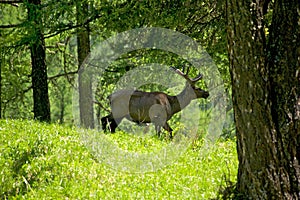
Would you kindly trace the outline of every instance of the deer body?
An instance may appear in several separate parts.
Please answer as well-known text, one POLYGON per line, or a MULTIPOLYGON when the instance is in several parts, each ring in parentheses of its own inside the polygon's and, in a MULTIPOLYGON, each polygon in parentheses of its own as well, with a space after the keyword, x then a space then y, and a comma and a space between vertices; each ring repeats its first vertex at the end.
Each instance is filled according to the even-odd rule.
POLYGON ((194 86, 196 82, 201 79, 201 74, 196 78, 192 80, 188 78, 186 74, 177 69, 174 69, 177 73, 184 77, 187 81, 186 85, 182 92, 176 96, 168 95, 162 92, 145 92, 137 90, 121 90, 111 94, 108 98, 110 102, 111 112, 108 116, 101 118, 102 127, 105 132, 108 124, 111 132, 115 132, 115 130, 122 119, 126 118, 131 121, 138 123, 154 123, 157 134, 160 134, 161 126, 170 133, 170 137, 172 137, 172 130, 167 122, 175 113, 179 112, 187 106, 193 99, 202 98, 206 98, 210 95, 208 92, 194 86))

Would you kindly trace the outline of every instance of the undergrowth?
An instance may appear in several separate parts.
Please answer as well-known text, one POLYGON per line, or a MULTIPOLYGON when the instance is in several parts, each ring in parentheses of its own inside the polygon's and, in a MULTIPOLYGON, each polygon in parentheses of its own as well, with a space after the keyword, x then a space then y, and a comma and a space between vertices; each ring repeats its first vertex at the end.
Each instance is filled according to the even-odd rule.
MULTIPOLYGON (((218 141, 205 155, 201 149, 203 141, 195 140, 179 158, 169 165, 154 172, 140 173, 130 173, 116 170, 96 158, 90 149, 86 147, 79 131, 75 128, 62 126, 57 124, 45 124, 33 121, 11 120, 1 120, 0 125, 0 199, 210 199, 218 197, 218 190, 225 187, 228 179, 234 183, 237 170, 237 159, 234 140, 218 141)), ((111 135, 104 135, 125 151, 134 151, 142 153, 167 145, 169 141, 158 140, 157 138, 143 138, 121 132, 111 135)))

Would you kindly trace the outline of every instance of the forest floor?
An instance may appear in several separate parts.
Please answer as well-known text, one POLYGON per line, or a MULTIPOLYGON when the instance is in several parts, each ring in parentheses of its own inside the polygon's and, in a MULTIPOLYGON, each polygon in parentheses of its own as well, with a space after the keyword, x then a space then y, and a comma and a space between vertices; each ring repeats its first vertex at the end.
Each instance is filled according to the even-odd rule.
MULTIPOLYGON (((0 120, 0 199, 209 199, 218 198, 218 192, 236 181, 237 167, 238 163, 235 142, 231 140, 220 140, 204 154, 202 148, 203 141, 199 139, 193 141, 177 159, 167 165, 157 169, 152 172, 138 173, 127 172, 113 167, 114 165, 97 157, 91 148, 84 141, 80 131, 76 128, 55 124, 48 124, 24 120, 0 120)), ((169 145, 170 141, 152 137, 146 138, 124 133, 120 131, 115 134, 101 134, 124 151, 145 154, 149 151, 169 145)))

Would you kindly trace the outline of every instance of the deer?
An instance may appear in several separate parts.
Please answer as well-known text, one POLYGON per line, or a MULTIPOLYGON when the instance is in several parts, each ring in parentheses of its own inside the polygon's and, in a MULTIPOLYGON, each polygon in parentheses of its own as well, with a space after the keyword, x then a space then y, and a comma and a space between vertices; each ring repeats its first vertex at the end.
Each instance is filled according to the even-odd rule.
POLYGON ((106 132, 107 130, 107 126, 109 126, 110 132, 113 133, 124 118, 129 120, 138 124, 143 124, 154 123, 156 134, 160 137, 161 131, 161 127, 168 132, 171 139, 173 138, 172 129, 168 123, 168 120, 172 118, 173 115, 179 112, 189 105, 192 100, 202 98, 207 99, 209 96, 209 92, 195 86, 196 83, 203 78, 201 72, 199 75, 192 79, 188 77, 189 67, 184 74, 184 67, 182 71, 174 67, 169 68, 186 80, 186 83, 184 88, 178 95, 174 96, 169 95, 163 92, 147 92, 136 90, 125 89, 117 91, 108 96, 110 104, 111 112, 106 116, 101 118, 102 129, 106 132))

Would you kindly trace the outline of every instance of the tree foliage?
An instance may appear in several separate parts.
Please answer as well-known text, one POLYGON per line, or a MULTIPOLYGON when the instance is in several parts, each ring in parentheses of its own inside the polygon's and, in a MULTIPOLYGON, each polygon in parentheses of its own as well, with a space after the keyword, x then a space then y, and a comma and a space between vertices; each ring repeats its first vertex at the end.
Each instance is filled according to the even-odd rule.
MULTIPOLYGON (((116 33, 140 27, 155 26, 167 28, 179 31, 195 39, 208 50, 216 61, 228 83, 229 79, 226 54, 226 45, 223 13, 218 4, 208 0, 199 2, 190 0, 182 1, 99 1, 83 0, 76 3, 89 6, 87 15, 79 22, 76 18, 76 5, 74 1, 49 1, 42 1, 40 15, 42 30, 45 39, 46 61, 48 73, 48 82, 50 98, 52 121, 60 121, 71 122, 70 95, 63 95, 71 92, 74 79, 77 69, 76 30, 81 26, 89 25, 91 45, 110 37, 116 33)), ((3 52, 7 52, 1 65, 2 73, 2 110, 3 116, 16 118, 21 117, 32 117, 33 106, 31 81, 32 77, 30 69, 30 59, 28 47, 35 36, 34 31, 30 31, 31 23, 27 15, 28 1, 19 1, 15 3, 4 3, 0 1, 2 19, 0 19, 1 36, 0 45, 3 52), (19 80, 10 69, 11 64, 19 63, 16 59, 22 60, 23 64, 19 65, 19 80), (20 111, 16 112, 14 107, 18 107, 20 111), (14 89, 8 86, 14 83, 14 89)), ((174 60, 174 56, 162 52, 142 51, 133 52, 121 58, 111 66, 111 72, 106 73, 102 80, 105 85, 110 84, 112 89, 116 80, 127 71, 144 63, 157 62, 171 64, 182 64, 174 60)), ((104 91, 100 103, 105 105, 104 91)))

